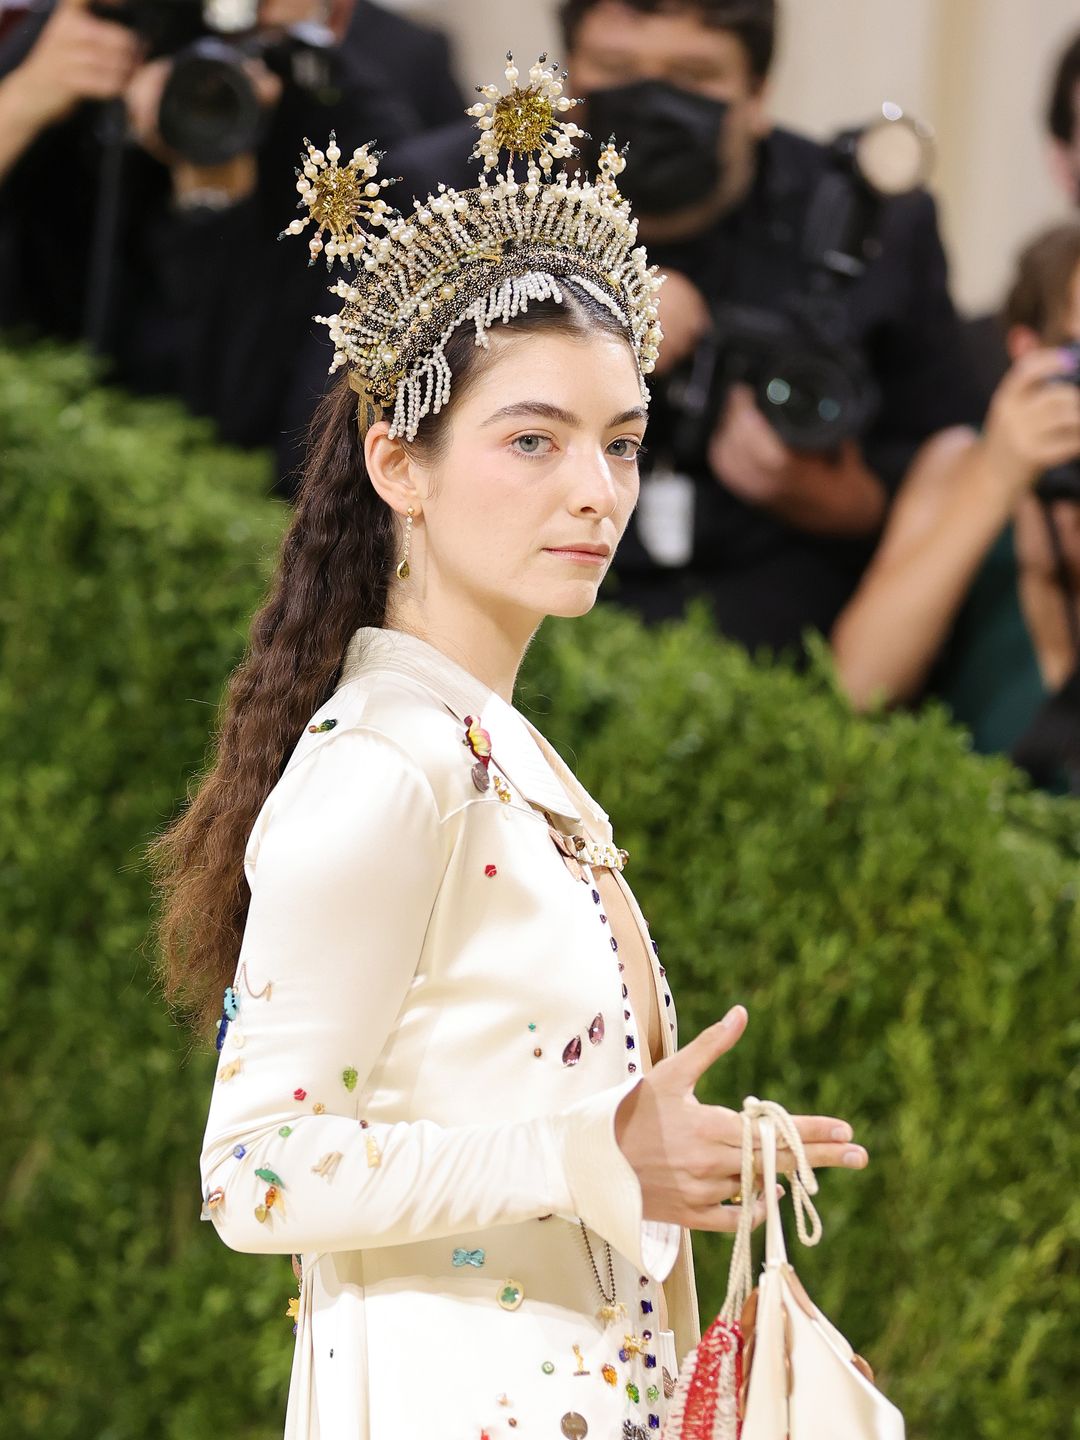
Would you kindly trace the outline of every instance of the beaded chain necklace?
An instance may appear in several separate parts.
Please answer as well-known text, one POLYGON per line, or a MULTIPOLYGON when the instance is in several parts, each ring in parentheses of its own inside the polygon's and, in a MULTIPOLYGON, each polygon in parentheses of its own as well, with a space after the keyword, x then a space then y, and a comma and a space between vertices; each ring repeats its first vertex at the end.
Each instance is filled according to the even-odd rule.
POLYGON ((611 1247, 605 1240, 606 1266, 610 1296, 602 1283, 599 1271, 584 1222, 579 1219, 579 1224, 596 1284, 604 1302, 598 1312, 598 1317, 606 1324, 610 1324, 626 1314, 626 1307, 617 1301, 617 1296, 611 1247))

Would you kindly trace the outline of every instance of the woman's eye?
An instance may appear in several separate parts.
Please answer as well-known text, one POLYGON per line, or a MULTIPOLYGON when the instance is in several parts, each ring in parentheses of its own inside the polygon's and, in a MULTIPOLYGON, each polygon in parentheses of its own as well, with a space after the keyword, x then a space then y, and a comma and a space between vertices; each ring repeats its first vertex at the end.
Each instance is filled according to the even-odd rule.
POLYGON ((645 449, 641 442, 632 438, 623 438, 612 442, 608 450, 614 454, 615 458, 631 460, 635 460, 646 454, 645 449))
POLYGON ((537 434, 527 434, 515 438, 511 443, 521 455, 533 456, 546 453, 543 447, 550 444, 548 437, 537 434))

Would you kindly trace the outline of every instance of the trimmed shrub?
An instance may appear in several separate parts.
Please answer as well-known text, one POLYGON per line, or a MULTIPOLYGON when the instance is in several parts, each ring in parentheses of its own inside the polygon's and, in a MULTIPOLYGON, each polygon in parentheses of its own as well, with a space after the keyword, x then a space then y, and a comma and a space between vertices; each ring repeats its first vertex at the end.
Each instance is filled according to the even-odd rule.
POLYGON ((287 1258, 255 1266, 224 1248, 199 1216, 198 1147, 212 1083, 213 1060, 173 1023, 154 991, 144 945, 150 900, 141 851, 170 816, 202 759, 224 675, 242 651, 247 614, 257 599, 281 528, 285 508, 264 498, 272 476, 267 459, 219 449, 208 428, 170 403, 134 402, 115 390, 95 388, 93 369, 81 355, 45 346, 24 355, 0 351, 0 923, 5 952, 0 978, 5 1120, 0 1138, 3 1244, 4 1433, 13 1437, 199 1440, 216 1433, 244 1440, 280 1434, 290 1329, 284 1309, 294 1287, 287 1258))
MULTIPOLYGON (((702 1084, 702 1097, 734 1104, 748 1092, 850 1117, 873 1154, 865 1175, 822 1174, 823 1245, 793 1257, 813 1294, 877 1368, 884 1387, 906 1410, 912 1440, 1011 1440, 1015 1434, 1080 1435, 1071 1318, 1080 1311, 1080 1207, 1071 1178, 1080 1166, 1077 869, 1080 805, 1030 792, 1006 762, 976 758, 942 712, 855 719, 835 691, 823 655, 809 676, 754 661, 716 638, 703 615, 650 632, 624 613, 602 607, 582 621, 545 625, 523 669, 519 700, 610 812, 675 990, 684 1039, 742 999, 752 1012, 748 1035, 702 1084)), ((206 427, 173 407, 95 388, 92 368, 77 354, 46 347, 0 355, 0 920, 7 950, 0 980, 6 1122, 2 1130, 4 1432, 13 1436, 263 1440, 280 1433, 292 1343, 284 1305, 294 1289, 287 1259, 232 1255, 199 1220, 197 1158, 215 1058, 176 1028, 157 999, 144 940, 150 903, 142 847, 170 816, 202 759, 224 677, 238 656, 284 521, 264 458, 216 448, 206 427)), ((723 1298, 728 1244, 703 1236, 695 1244, 706 1320, 723 1298)))

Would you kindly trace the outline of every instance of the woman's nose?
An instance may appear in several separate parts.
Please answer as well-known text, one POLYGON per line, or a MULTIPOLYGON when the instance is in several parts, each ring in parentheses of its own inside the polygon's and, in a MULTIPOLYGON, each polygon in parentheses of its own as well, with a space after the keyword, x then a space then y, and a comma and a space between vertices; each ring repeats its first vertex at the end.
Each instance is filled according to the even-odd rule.
POLYGON ((571 507, 575 513, 596 515, 602 517, 612 514, 618 504, 618 490, 606 456, 601 450, 583 465, 576 476, 571 499, 571 507))

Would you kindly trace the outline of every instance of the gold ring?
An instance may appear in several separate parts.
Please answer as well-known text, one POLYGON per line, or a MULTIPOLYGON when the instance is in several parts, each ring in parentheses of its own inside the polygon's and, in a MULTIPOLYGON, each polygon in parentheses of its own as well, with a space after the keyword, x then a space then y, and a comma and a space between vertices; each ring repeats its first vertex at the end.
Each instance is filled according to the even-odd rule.
POLYGON ((743 1197, 742 1197, 741 1190, 732 1195, 730 1203, 733 1205, 741 1205, 743 1197))

